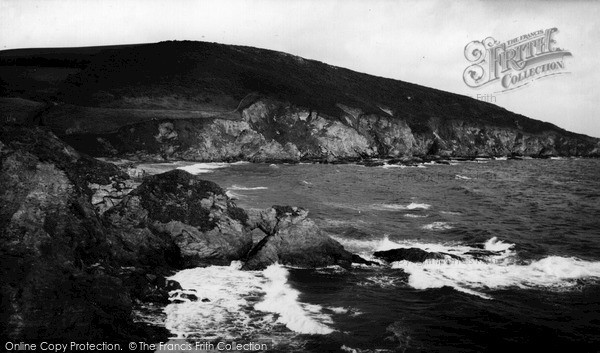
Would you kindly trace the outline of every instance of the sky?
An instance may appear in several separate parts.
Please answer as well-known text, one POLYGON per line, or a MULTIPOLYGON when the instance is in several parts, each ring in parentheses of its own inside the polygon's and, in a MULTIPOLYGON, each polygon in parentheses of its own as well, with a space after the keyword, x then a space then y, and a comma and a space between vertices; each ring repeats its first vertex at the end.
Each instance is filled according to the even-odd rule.
POLYGON ((258 47, 281 51, 366 73, 410 82, 472 97, 493 95, 494 104, 535 119, 549 122, 571 131, 600 137, 600 42, 600 1, 533 0, 529 1, 422 0, 414 1, 373 0, 369 1, 343 0, 229 0, 210 1, 173 0, 0 0, 0 49, 85 46, 158 42, 164 40, 197 40, 258 47), (502 42, 530 32, 557 27, 554 37, 557 46, 571 52, 572 56, 565 58, 565 74, 539 79, 519 89, 498 93, 502 88, 498 85, 490 85, 474 89, 463 83, 463 72, 470 64, 464 56, 465 47, 469 42, 491 37, 502 42))

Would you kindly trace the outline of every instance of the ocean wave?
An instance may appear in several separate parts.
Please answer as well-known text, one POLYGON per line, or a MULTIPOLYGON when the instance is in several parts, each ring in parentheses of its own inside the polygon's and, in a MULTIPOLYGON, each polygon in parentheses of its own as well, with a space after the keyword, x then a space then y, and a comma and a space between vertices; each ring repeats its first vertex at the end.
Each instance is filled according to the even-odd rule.
POLYGON ((449 286, 457 290, 487 299, 493 299, 489 294, 477 291, 483 289, 498 289, 516 287, 524 289, 531 288, 547 288, 552 289, 571 288, 577 285, 577 279, 595 278, 600 279, 600 262, 590 262, 571 257, 551 256, 524 264, 517 263, 513 258, 506 258, 502 261, 493 261, 489 262, 479 261, 454 261, 446 263, 432 261, 420 264, 403 261, 393 263, 391 267, 403 269, 409 276, 408 285, 416 289, 440 288, 444 286, 449 286))
POLYGON ((496 252, 500 251, 505 252, 514 247, 516 245, 511 243, 506 243, 500 240, 499 241, 497 237, 493 237, 484 243, 484 249, 490 251, 496 251, 496 252))
POLYGON ((456 176, 455 174, 455 179, 458 180, 471 180, 472 178, 465 176, 464 176, 457 174, 456 176))
POLYGON ((269 188, 267 187, 260 186, 258 187, 248 187, 237 185, 235 185, 235 184, 228 188, 228 190, 243 191, 262 190, 266 190, 269 188))
POLYGON ((349 309, 342 307, 327 307, 326 309, 331 311, 336 314, 345 314, 349 312, 349 309))
POLYGON ((321 313, 322 308, 317 305, 313 305, 301 304, 298 300, 299 292, 290 287, 287 283, 288 270, 278 265, 272 265, 263 271, 263 275, 269 280, 264 289, 266 293, 264 300, 255 305, 255 309, 266 312, 273 312, 279 315, 277 321, 283 324, 290 329, 296 332, 307 334, 328 334, 334 331, 330 328, 322 322, 324 321, 330 324, 331 320, 327 315, 321 313))
POLYGON ((393 262, 390 267, 404 270, 409 276, 407 284, 416 289, 440 288, 444 286, 448 286, 462 292, 488 299, 493 299, 490 295, 481 291, 513 287, 522 288, 535 288, 568 289, 578 285, 577 280, 589 278, 600 279, 600 262, 593 262, 571 257, 550 256, 542 259, 525 262, 519 260, 513 244, 493 237, 480 246, 473 246, 457 244, 432 244, 409 240, 396 242, 385 239, 380 244, 385 245, 374 251, 398 248, 419 248, 423 250, 460 256, 461 260, 450 256, 445 259, 428 260, 421 263, 402 261, 393 262))
POLYGON ((412 247, 431 252, 444 252, 457 255, 461 255, 475 248, 455 242, 441 243, 430 243, 412 239, 396 240, 391 240, 388 235, 384 235, 382 238, 376 239, 357 239, 345 238, 333 235, 329 235, 334 239, 351 251, 359 253, 368 253, 372 254, 372 252, 390 250, 400 248, 410 248, 412 247))
POLYGON ((225 194, 231 199, 236 200, 238 200, 246 197, 247 196, 243 195, 233 192, 229 190, 226 190, 225 194))
POLYGON ((187 290, 203 300, 193 301, 185 300, 180 303, 168 304, 164 310, 166 314, 165 327, 178 338, 191 337, 201 337, 205 339, 236 339, 270 333, 275 330, 277 325, 283 325, 295 332, 305 334, 327 334, 334 331, 327 325, 332 323, 331 316, 325 313, 323 308, 318 305, 299 302, 299 292, 287 284, 288 269, 275 264, 262 271, 240 271, 240 263, 235 262, 228 266, 214 266, 184 270, 177 273, 170 278, 177 281, 187 290))
POLYGON ((407 205, 397 204, 375 204, 371 206, 372 209, 379 210, 417 210, 422 209, 420 210, 425 210, 430 209, 431 205, 423 203, 419 203, 411 202, 411 203, 407 205))
POLYGON ((395 287, 401 280, 400 278, 396 277, 382 275, 373 276, 367 277, 365 281, 358 283, 359 286, 370 287, 378 287, 386 289, 395 287))
POLYGON ((408 213, 403 215, 403 216, 409 218, 425 218, 429 216, 426 214, 413 214, 408 213))
POLYGON ((463 214, 461 212, 447 211, 440 211, 440 214, 453 215, 459 215, 463 214))
POLYGON ((191 174, 195 175, 213 172, 215 169, 220 169, 225 168, 231 165, 227 163, 198 163, 192 165, 177 167, 177 168, 188 172, 191 174))
POLYGON ((431 205, 423 203, 415 203, 413 202, 406 206, 406 208, 410 210, 419 209, 428 209, 432 206, 431 205))
POLYGON ((246 308, 253 302, 258 301, 263 294, 262 287, 266 281, 252 272, 240 271, 238 263, 230 266, 215 266, 189 269, 178 272, 170 278, 180 283, 183 288, 196 290, 198 298, 207 298, 209 302, 198 301, 167 305, 164 310, 166 314, 165 326, 168 330, 179 338, 199 335, 207 339, 225 338, 232 339, 238 338, 242 335, 252 333, 253 329, 247 325, 251 318, 246 308))
POLYGON ((447 222, 434 222, 429 224, 422 226, 422 229, 429 230, 437 231, 442 230, 447 230, 455 228, 450 224, 447 222))
POLYGON ((393 165, 387 164, 385 164, 380 167, 384 169, 397 168, 407 168, 408 166, 400 164, 391 164, 393 165))

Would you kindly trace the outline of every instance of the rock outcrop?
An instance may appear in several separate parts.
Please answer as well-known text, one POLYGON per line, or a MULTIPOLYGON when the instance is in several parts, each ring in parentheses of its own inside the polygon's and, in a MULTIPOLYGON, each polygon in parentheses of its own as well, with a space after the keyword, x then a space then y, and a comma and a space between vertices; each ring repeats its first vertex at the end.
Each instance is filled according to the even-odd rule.
POLYGON ((153 260, 163 259, 176 267, 192 267, 213 264, 225 264, 243 257, 252 248, 252 237, 246 223, 247 219, 246 212, 236 206, 225 194, 224 190, 214 183, 202 180, 182 170, 175 170, 146 178, 140 186, 122 199, 121 203, 106 212, 104 218, 109 229, 125 244, 125 248, 132 251, 122 253, 123 260, 130 257, 133 261, 139 261, 141 253, 148 253, 141 258, 153 260))
POLYGON ((248 254, 242 268, 252 270, 263 269, 272 264, 277 263, 285 265, 309 268, 337 265, 348 268, 352 262, 359 262, 360 259, 344 249, 338 242, 323 234, 313 221, 307 218, 308 212, 301 208, 286 206, 274 206, 270 209, 252 212, 250 216, 250 222, 253 226, 262 230, 265 234, 264 238, 257 243, 248 254))
POLYGON ((119 276, 118 266, 111 258, 111 246, 100 220, 91 203, 91 190, 86 187, 90 183, 106 184, 127 178, 115 167, 80 154, 44 130, 5 125, 0 128, 0 253, 1 300, 0 318, 1 338, 23 340, 44 338, 55 340, 107 339, 124 340, 134 337, 138 329, 131 317, 133 301, 126 285, 119 276))
POLYGON ((449 259, 458 260, 462 260, 461 256, 438 252, 430 252, 417 248, 399 248, 383 251, 378 251, 373 254, 375 257, 380 258, 388 262, 402 261, 406 261, 418 263, 430 260, 444 260, 449 259))

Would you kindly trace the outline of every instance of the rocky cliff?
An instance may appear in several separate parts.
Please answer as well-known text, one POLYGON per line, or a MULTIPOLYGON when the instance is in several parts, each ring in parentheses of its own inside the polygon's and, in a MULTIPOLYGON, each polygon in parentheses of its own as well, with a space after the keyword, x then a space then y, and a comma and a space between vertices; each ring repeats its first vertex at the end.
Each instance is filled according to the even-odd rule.
MULTIPOLYGON (((23 88, 21 81, 6 74, 0 83, 5 96, 49 101, 46 109, 20 101, 19 110, 31 109, 28 119, 48 126, 77 149, 96 156, 122 156, 144 160, 181 159, 203 161, 246 160, 256 161, 345 160, 372 158, 397 158, 415 156, 461 157, 518 155, 539 156, 598 156, 600 151, 598 139, 565 131, 551 124, 533 120, 491 104, 454 94, 400 81, 373 76, 278 52, 253 48, 200 42, 163 42, 155 44, 98 49, 73 64, 69 61, 48 64, 43 53, 0 52, 0 64, 11 65, 13 72, 23 65, 46 64, 45 70, 61 70, 62 78, 42 86, 40 76, 30 75, 32 89, 23 88)), ((70 52, 52 54, 61 57, 74 55, 70 52)), ((5 99, 3 105, 18 104, 5 99)))

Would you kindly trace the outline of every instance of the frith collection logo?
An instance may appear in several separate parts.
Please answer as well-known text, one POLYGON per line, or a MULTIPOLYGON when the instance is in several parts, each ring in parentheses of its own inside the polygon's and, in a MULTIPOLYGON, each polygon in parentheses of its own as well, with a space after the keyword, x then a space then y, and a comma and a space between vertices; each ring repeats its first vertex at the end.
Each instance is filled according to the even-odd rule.
POLYGON ((524 86, 540 78, 554 75, 567 73, 565 65, 564 57, 573 55, 568 51, 557 47, 553 35, 558 31, 557 27, 544 30, 540 30, 520 36, 502 43, 497 41, 493 38, 489 37, 481 41, 473 41, 465 46, 464 55, 471 64, 464 70, 463 79, 468 86, 476 88, 495 83, 500 84, 501 89, 495 93, 503 92, 524 86))

